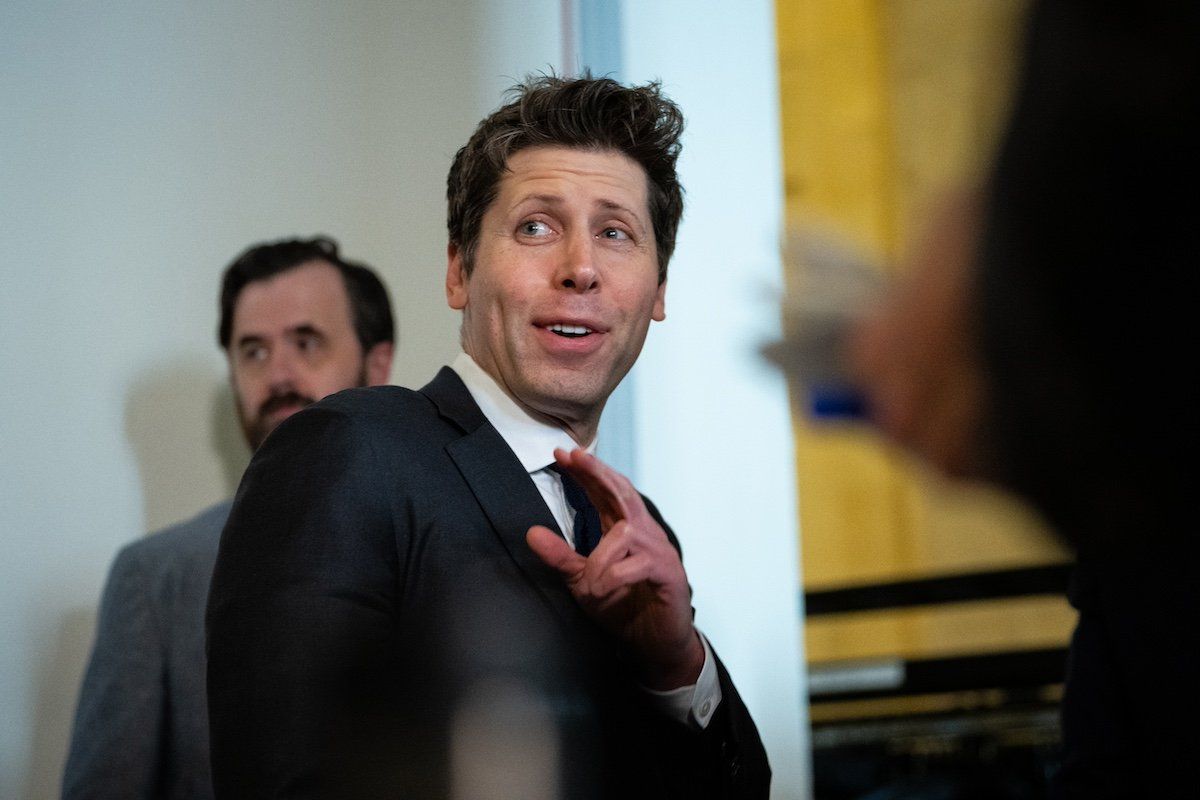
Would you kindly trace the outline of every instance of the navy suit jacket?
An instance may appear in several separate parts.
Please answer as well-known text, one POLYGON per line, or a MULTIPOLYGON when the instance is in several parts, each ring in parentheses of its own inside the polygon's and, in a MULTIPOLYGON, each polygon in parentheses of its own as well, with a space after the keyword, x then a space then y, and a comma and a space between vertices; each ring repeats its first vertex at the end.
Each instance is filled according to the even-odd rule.
POLYGON ((209 691, 214 779, 217 797, 446 797, 479 759, 493 775, 525 776, 550 753, 561 797, 766 797, 771 776, 756 729, 723 667, 719 671, 724 701, 703 733, 667 719, 650 706, 619 646, 582 613, 557 573, 542 564, 525 542, 526 530, 537 523, 557 530, 552 514, 515 455, 483 415, 454 371, 445 369, 420 392, 390 386, 350 390, 325 399, 284 422, 259 449, 244 477, 222 539, 211 591, 208 618, 209 691))

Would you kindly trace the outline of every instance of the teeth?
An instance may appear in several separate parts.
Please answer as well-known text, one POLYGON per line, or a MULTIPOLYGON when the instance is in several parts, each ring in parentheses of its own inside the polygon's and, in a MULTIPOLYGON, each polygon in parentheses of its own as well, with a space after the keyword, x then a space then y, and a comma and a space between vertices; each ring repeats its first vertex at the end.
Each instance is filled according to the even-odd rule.
POLYGON ((591 329, 583 326, 579 326, 559 324, 553 324, 548 327, 553 332, 568 335, 585 335, 591 333, 591 329))

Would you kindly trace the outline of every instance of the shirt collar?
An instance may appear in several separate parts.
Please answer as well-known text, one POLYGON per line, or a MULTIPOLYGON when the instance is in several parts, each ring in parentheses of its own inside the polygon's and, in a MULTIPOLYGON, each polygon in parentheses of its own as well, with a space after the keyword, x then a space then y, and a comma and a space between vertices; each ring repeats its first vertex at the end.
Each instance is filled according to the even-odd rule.
MULTIPOLYGON (((513 451, 527 472, 536 472, 554 463, 553 449, 560 448, 568 451, 579 447, 565 430, 532 417, 511 398, 488 373, 483 370, 468 353, 461 351, 450 365, 462 380, 470 394, 484 415, 513 451)), ((594 452, 596 443, 594 439, 585 450, 594 452)))

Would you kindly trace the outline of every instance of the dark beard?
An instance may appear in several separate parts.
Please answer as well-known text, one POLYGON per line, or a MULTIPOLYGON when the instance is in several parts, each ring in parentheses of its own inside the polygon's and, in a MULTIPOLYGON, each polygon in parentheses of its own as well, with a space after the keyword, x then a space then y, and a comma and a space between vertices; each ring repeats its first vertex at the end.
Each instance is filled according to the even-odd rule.
MULTIPOLYGON (((278 394, 273 394, 264 401, 252 419, 245 419, 240 401, 235 404, 243 432, 252 452, 256 451, 278 423, 272 423, 267 420, 267 415, 287 405, 298 404, 303 408, 316 402, 316 398, 304 395, 294 391, 290 391, 278 394)), ((367 386, 366 364, 364 359, 357 382, 352 388, 367 386)))

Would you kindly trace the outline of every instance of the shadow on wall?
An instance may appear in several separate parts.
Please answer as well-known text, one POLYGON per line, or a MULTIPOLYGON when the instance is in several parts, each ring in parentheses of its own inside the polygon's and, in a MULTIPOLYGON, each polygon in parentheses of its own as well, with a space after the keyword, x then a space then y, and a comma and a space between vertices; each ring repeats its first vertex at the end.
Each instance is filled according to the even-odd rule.
POLYGON ((212 391, 209 408, 210 445, 221 466, 223 484, 226 490, 223 496, 231 496, 236 491, 250 458, 250 452, 236 415, 235 404, 232 390, 227 382, 223 381, 212 391))
POLYGON ((146 531, 153 531, 191 517, 210 504, 233 494, 250 457, 237 420, 233 398, 225 373, 214 370, 211 359, 192 356, 149 370, 136 380, 126 397, 125 432, 135 453, 141 479, 146 531))
MULTIPOLYGON (((188 518, 234 492, 250 456, 239 427, 226 375, 215 369, 210 358, 183 358, 145 372, 129 389, 125 409, 125 433, 135 453, 141 480, 144 509, 144 531, 129 531, 128 540, 188 518)), ((57 636, 45 646, 36 673, 38 677, 30 753, 21 797, 31 800, 58 797, 79 688, 94 636, 96 604, 69 610, 57 625, 57 636)))
POLYGON ((62 771, 65 761, 78 691, 95 628, 95 611, 91 608, 76 608, 64 613, 53 642, 42 650, 43 656, 37 670, 36 704, 30 740, 30 755, 21 797, 27 800, 42 800, 59 796, 62 771))

